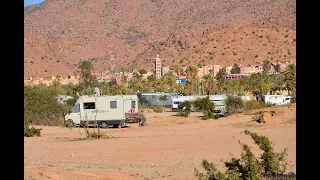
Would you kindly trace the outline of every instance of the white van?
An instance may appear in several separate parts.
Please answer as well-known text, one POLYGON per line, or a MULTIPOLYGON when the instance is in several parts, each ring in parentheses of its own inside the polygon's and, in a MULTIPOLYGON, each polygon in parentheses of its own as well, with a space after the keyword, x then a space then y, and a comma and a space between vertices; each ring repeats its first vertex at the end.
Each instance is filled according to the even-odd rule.
POLYGON ((209 95, 209 99, 214 103, 215 107, 214 113, 220 115, 220 116, 224 116, 227 111, 226 108, 225 100, 227 97, 227 95, 223 94, 219 94, 217 95, 209 95))
POLYGON ((126 113, 135 113, 136 115, 134 122, 139 122, 138 109, 138 99, 137 95, 116 95, 114 96, 80 96, 76 102, 74 106, 69 113, 65 115, 65 119, 67 126, 82 126, 86 125, 91 126, 99 126, 103 128, 109 127, 110 125, 115 126, 119 126, 124 127, 130 120, 126 117, 126 113))
POLYGON ((265 104, 278 105, 282 105, 287 104, 291 102, 291 98, 292 98, 291 96, 283 95, 266 95, 265 94, 264 99, 265 104))

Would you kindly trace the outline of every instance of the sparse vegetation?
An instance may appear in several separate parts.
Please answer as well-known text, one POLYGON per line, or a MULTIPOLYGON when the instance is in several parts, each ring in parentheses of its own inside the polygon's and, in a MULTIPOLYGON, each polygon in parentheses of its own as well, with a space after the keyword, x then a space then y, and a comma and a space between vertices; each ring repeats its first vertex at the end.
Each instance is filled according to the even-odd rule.
POLYGON ((225 100, 226 107, 228 114, 241 113, 243 113, 245 110, 245 106, 243 100, 242 101, 241 97, 236 96, 228 95, 226 99, 225 100))
POLYGON ((167 95, 163 95, 162 97, 161 95, 159 99, 162 101, 164 101, 168 100, 169 97, 167 95))
POLYGON ((162 106, 154 105, 156 106, 152 106, 153 111, 157 113, 161 113, 164 112, 164 107, 162 106))
POLYGON ((176 115, 179 116, 185 117, 189 117, 190 113, 191 113, 191 109, 192 103, 188 101, 186 101, 182 102, 179 106, 179 107, 178 111, 176 115))
POLYGON ((215 107, 214 103, 210 101, 209 96, 205 97, 207 98, 200 98, 193 102, 194 106, 197 112, 198 111, 199 111, 203 113, 202 119, 205 120, 212 118, 214 118, 214 111, 215 107))
POLYGON ((29 137, 40 136, 40 133, 42 129, 41 128, 37 128, 31 127, 30 129, 29 124, 29 123, 25 121, 24 126, 24 137, 29 137))
POLYGON ((261 180, 267 177, 274 179, 296 179, 295 174, 291 174, 291 177, 280 177, 277 175, 285 173, 287 164, 286 160, 287 152, 286 148, 280 152, 274 152, 274 148, 273 145, 266 136, 261 136, 247 130, 243 132, 250 136, 259 147, 263 152, 260 157, 257 158, 253 153, 248 145, 244 144, 241 144, 242 148, 241 158, 236 158, 232 157, 232 159, 223 163, 227 169, 225 172, 222 172, 215 167, 214 163, 209 162, 204 159, 201 164, 205 171, 204 174, 195 168, 195 174, 199 180, 241 180, 252 179, 261 180))
POLYGON ((246 111, 256 109, 258 109, 263 108, 268 106, 262 101, 251 100, 249 101, 245 101, 244 104, 244 108, 246 111))

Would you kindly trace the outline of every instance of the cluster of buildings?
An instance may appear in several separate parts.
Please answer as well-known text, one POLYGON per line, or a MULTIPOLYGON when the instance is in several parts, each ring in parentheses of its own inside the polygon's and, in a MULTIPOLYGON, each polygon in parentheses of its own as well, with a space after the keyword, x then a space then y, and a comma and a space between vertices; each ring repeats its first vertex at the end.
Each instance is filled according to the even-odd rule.
MULTIPOLYGON (((196 75, 200 78, 210 73, 212 73, 215 77, 224 67, 226 75, 223 75, 224 78, 234 80, 239 79, 245 76, 249 76, 250 74, 261 73, 263 70, 262 65, 255 65, 246 67, 239 65, 239 73, 232 74, 232 69, 235 67, 231 66, 223 67, 219 65, 204 65, 206 66, 199 67, 196 75)), ((142 80, 153 74, 158 78, 160 78, 171 71, 177 77, 176 80, 177 83, 183 84, 187 82, 186 75, 186 71, 187 67, 181 67, 180 80, 176 73, 168 66, 162 66, 161 60, 159 55, 157 54, 154 64, 154 72, 147 72, 146 74, 142 74, 142 80)), ((67 84, 71 83, 77 85, 75 84, 79 84, 79 80, 80 78, 78 74, 73 76, 69 75, 66 77, 52 75, 52 76, 40 78, 30 78, 24 81, 26 85, 31 85, 42 84, 49 85, 58 80, 60 84, 67 84)), ((93 72, 92 75, 96 77, 99 82, 109 82, 114 79, 118 83, 122 82, 124 75, 128 81, 133 77, 134 72, 138 73, 137 69, 132 72, 123 72, 111 73, 110 71, 100 72, 93 72)), ((275 69, 277 72, 284 71, 289 63, 283 63, 276 65, 276 68, 270 68, 270 73, 274 73, 275 69)))

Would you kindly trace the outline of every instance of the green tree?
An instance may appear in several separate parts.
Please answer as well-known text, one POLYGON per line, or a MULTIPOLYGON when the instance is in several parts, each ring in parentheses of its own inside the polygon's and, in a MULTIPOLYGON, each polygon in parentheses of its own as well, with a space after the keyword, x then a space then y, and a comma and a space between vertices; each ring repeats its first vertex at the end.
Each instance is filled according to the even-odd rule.
POLYGON ((111 89, 111 93, 115 95, 122 95, 120 94, 127 95, 128 93, 128 89, 124 83, 122 83, 114 85, 111 89))
POLYGON ((147 74, 147 71, 145 69, 141 69, 140 71, 139 69, 139 73, 142 74, 147 74))
POLYGON ((97 81, 95 77, 92 75, 93 67, 92 63, 89 61, 81 61, 78 67, 80 71, 80 84, 84 87, 82 88, 87 88, 96 84, 97 81))
POLYGON ((263 72, 264 74, 268 73, 272 66, 271 62, 269 60, 265 59, 264 61, 263 59, 263 66, 262 64, 263 72))
POLYGON ((178 83, 179 87, 178 87, 180 90, 180 80, 181 66, 179 65, 175 65, 174 67, 174 71, 177 75, 178 76, 179 84, 178 83))
POLYGON ((212 74, 211 73, 206 75, 203 78, 203 86, 205 90, 207 95, 214 94, 215 94, 217 86, 216 88, 216 84, 215 81, 216 81, 212 74))
POLYGON ((284 72, 285 78, 285 84, 289 94, 291 94, 291 92, 294 96, 295 95, 296 89, 296 66, 295 64, 292 64, 288 65, 288 66, 284 72))
POLYGON ((194 66, 189 66, 186 71, 187 75, 187 82, 185 86, 187 86, 184 88, 188 88, 191 94, 198 94, 199 92, 199 88, 200 82, 198 76, 197 78, 197 73, 198 71, 196 67, 194 66))

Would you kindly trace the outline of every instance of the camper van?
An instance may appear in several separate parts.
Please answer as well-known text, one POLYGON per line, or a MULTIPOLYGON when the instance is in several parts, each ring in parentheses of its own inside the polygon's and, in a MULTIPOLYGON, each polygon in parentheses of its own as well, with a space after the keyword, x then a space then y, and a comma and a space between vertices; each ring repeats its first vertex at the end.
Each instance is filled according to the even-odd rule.
POLYGON ((225 99, 228 97, 224 94, 218 94, 216 95, 209 95, 209 97, 210 101, 214 103, 215 107, 214 113, 220 115, 220 116, 224 116, 227 111, 225 101, 225 99))
POLYGON ((291 96, 281 95, 266 95, 265 94, 264 99, 265 104, 278 105, 282 105, 287 104, 291 102, 291 96))
POLYGON ((113 126, 119 126, 123 127, 134 118, 133 122, 139 122, 138 103, 138 99, 137 95, 126 95, 104 96, 80 96, 71 110, 65 117, 66 125, 69 126, 98 126, 103 128, 107 128, 112 125, 113 126), (128 114, 132 116, 128 117, 128 114))

